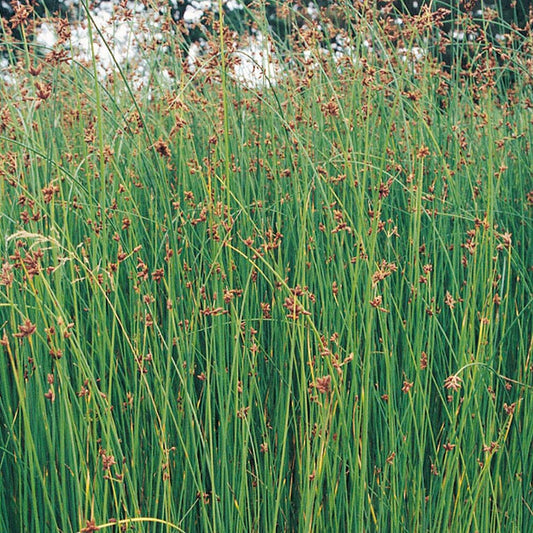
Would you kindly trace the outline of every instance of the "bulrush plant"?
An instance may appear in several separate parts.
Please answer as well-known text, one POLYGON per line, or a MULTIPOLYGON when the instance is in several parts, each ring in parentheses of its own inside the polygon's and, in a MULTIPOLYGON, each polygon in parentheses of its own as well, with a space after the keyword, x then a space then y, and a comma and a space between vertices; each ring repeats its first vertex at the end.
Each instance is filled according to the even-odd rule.
MULTIPOLYGON (((445 65, 428 48, 446 14, 425 10, 396 22, 369 2, 349 3, 330 21, 327 10, 311 13, 280 3, 278 17, 297 22, 284 43, 267 34, 260 3, 246 11, 276 67, 262 83, 245 83, 235 72, 241 37, 229 31, 220 10, 203 18, 204 52, 193 61, 184 55, 186 26, 164 18, 157 41, 139 50, 139 60, 151 72, 142 85, 134 83, 135 65, 119 65, 112 77, 100 78, 96 54, 86 65, 71 59, 65 22, 53 21, 62 37, 49 51, 35 45, 28 30, 22 43, 4 33, 4 49, 15 67, 0 89, 0 346, 0 531, 257 531, 533 531, 532 400, 532 181, 531 39, 510 28, 498 48, 485 39, 481 24, 463 64, 445 65)), ((30 25, 31 15, 22 11, 12 25, 30 25)), ((127 20, 133 13, 121 4, 114 15, 127 20)))

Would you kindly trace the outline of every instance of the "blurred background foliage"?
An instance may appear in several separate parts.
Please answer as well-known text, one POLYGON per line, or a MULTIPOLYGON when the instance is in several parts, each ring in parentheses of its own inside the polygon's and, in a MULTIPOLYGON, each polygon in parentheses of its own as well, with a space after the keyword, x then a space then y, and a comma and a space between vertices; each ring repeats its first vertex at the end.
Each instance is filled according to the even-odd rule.
MULTIPOLYGON (((205 42, 216 32, 219 4, 223 7, 225 24, 235 35, 268 34, 270 39, 290 48, 292 39, 302 29, 311 27, 320 28, 320 45, 326 49, 333 45, 336 50, 343 49, 342 33, 338 31, 353 24, 349 17, 369 18, 369 26, 376 23, 393 28, 417 19, 437 17, 438 24, 429 24, 425 31, 423 44, 405 41, 405 31, 388 31, 389 43, 401 50, 411 49, 415 57, 419 53, 433 55, 438 62, 460 73, 475 71, 475 58, 481 48, 496 59, 507 84, 516 80, 516 73, 503 66, 511 49, 520 50, 531 37, 533 18, 532 0, 499 0, 487 2, 480 0, 360 0, 355 2, 323 0, 289 2, 281 0, 150 0, 98 0, 88 3, 83 0, 0 0, 1 31, 0 54, 11 63, 16 57, 17 47, 22 51, 38 26, 41 17, 49 15, 74 20, 85 18, 87 8, 96 11, 113 3, 136 12, 143 11, 149 17, 150 10, 168 14, 179 35, 179 47, 186 58, 191 44, 205 42), (17 25, 18 11, 29 10, 35 24, 17 25), (258 28, 256 23, 258 11, 262 20, 268 21, 268 27, 258 28), (11 54, 6 54, 5 42, 9 42, 11 54), (380 20, 373 19, 376 12, 380 20)), ((369 42, 369 46, 379 52, 380 44, 369 42)))
MULTIPOLYGON (((498 0, 494 2, 479 0, 461 0, 457 1, 441 0, 388 0, 382 1, 356 0, 355 4, 360 4, 362 8, 375 5, 383 11, 384 15, 398 17, 402 14, 417 15, 424 9, 435 11, 439 9, 446 9, 449 28, 463 14, 467 14, 476 19, 483 19, 487 13, 492 13, 490 19, 518 32, 527 33, 530 29, 528 22, 531 16, 532 0, 498 0)), ((279 16, 280 8, 286 7, 304 14, 310 8, 321 11, 327 16, 342 25, 343 21, 343 2, 324 0, 285 2, 277 0, 266 0, 263 7, 270 23, 270 29, 277 37, 282 38, 290 31, 285 18, 279 16)), ((75 17, 84 11, 79 0, 30 0, 26 1, 12 0, 0 0, 0 15, 4 22, 3 29, 10 27, 4 23, 13 17, 17 5, 31 5, 38 17, 47 14, 75 17)), ((246 28, 248 8, 259 5, 257 0, 223 0, 223 4, 228 23, 238 30, 246 28), (235 9, 238 4, 245 9, 235 9)), ((214 10, 218 8, 218 1, 180 0, 168 0, 173 19, 177 22, 183 19, 188 6, 202 9, 211 4, 214 10)), ((190 32, 190 40, 199 38, 201 25, 195 25, 190 32)), ((101 4, 112 0, 101 0, 88 3, 92 8, 101 4)), ((143 0, 142 4, 150 8, 150 0, 143 0)))

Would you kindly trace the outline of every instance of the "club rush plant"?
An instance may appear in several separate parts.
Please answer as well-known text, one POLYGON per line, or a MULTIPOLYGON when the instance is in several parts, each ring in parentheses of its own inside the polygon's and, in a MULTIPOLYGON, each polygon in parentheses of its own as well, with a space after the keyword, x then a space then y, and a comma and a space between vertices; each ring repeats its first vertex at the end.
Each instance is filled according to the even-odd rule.
MULTIPOLYGON (((254 31, 245 38, 229 27, 221 9, 206 12, 201 53, 189 57, 185 26, 174 21, 166 3, 149 5, 161 17, 158 35, 124 3, 115 6, 112 16, 148 38, 138 42, 137 54, 121 60, 114 41, 87 7, 88 56, 74 56, 71 38, 77 27, 49 18, 59 37, 51 48, 5 34, 3 45, 13 66, 0 87, 0 531, 232 531, 532 531, 532 435, 532 151, 531 39, 507 24, 497 47, 483 24, 464 15, 460 22, 475 36, 448 65, 427 49, 446 22, 443 12, 422 9, 396 23, 368 2, 344 4, 342 21, 321 9, 314 16, 285 4, 274 5, 288 32, 283 41, 270 32, 263 3, 246 8, 254 31), (100 75, 104 47, 112 58, 110 75, 100 75), (262 78, 242 66, 251 57, 262 78)), ((28 37, 33 15, 20 10, 16 28, 28 37)))

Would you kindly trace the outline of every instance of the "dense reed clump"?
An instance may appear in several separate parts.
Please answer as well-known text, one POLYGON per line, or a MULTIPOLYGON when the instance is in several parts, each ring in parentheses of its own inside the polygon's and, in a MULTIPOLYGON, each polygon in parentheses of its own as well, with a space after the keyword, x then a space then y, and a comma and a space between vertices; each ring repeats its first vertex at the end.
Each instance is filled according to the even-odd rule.
MULTIPOLYGON (((63 21, 53 20, 59 37, 54 49, 42 50, 28 38, 20 44, 4 33, 4 47, 17 69, 1 89, 0 130, 0 353, 0 530, 7 531, 376 531, 524 531, 533 530, 532 398, 532 274, 533 139, 531 39, 508 27, 500 47, 484 38, 483 27, 464 20, 475 37, 466 43, 458 61, 446 64, 427 51, 428 42, 450 45, 438 30, 445 13, 426 10, 397 22, 365 3, 346 4, 342 21, 324 11, 309 18, 281 3, 278 12, 294 30, 283 44, 268 36, 261 9, 248 12, 257 32, 246 39, 231 32, 216 12, 205 21, 203 51, 194 63, 183 55, 183 28, 162 15, 160 35, 138 51, 145 78, 134 83, 136 64, 120 65, 112 77, 99 78, 98 59, 70 61, 70 31, 63 21), (268 63, 262 64, 245 46, 260 42, 268 63), (253 80, 239 69, 252 56, 256 70, 253 80)), ((129 21, 129 7, 121 3, 113 16, 129 21)), ((29 28, 32 16, 21 12, 14 24, 29 28)))

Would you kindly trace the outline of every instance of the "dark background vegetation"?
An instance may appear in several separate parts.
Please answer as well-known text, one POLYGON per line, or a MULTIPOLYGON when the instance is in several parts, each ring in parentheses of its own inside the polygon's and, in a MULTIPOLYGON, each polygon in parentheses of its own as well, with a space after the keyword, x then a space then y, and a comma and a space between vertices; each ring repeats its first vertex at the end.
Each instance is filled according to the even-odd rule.
MULTIPOLYGON (((462 0, 458 1, 436 0, 396 0, 376 3, 384 6, 392 4, 397 13, 418 14, 425 6, 429 6, 433 10, 441 8, 450 10, 450 20, 462 12, 475 14, 483 7, 494 9, 507 24, 523 29, 525 29, 531 8, 532 0, 498 0, 494 2, 485 2, 481 0, 462 0)), ((21 2, 2 0, 0 4, 0 16, 5 19, 9 19, 14 13, 13 5, 17 3, 30 3, 39 15, 47 13, 61 13, 66 14, 73 3, 59 0, 44 0, 21 2)), ((283 31, 283 24, 276 17, 277 7, 284 2, 274 1, 266 2, 266 11, 273 28, 281 32, 283 31)), ((326 9, 333 6, 339 6, 339 2, 328 0, 315 0, 311 2, 301 1, 288 3, 293 6, 298 4, 304 7, 310 4, 326 9)), ((181 19, 190 1, 186 0, 177 0, 172 6, 173 17, 177 20, 181 19)), ((232 18, 243 16, 244 12, 240 10, 234 10, 231 15, 232 18)), ((243 5, 248 6, 252 4, 254 0, 244 0, 243 5)), ((89 4, 96 5, 102 2, 98 1, 89 4)), ((75 6, 80 2, 74 2, 75 6)))
MULTIPOLYGON (((376 0, 361 0, 350 3, 356 9, 350 11, 351 15, 358 11, 365 13, 368 8, 379 7, 383 18, 391 17, 395 20, 420 14, 425 8, 433 12, 441 10, 439 28, 435 29, 424 49, 446 66, 458 66, 461 72, 473 70, 471 45, 473 41, 502 50, 522 46, 523 36, 530 35, 533 18, 532 0, 498 0, 494 1, 472 0, 376 0), (462 34, 463 38, 455 38, 455 34, 462 34), (511 35, 512 39, 505 39, 503 35, 511 35), (472 30, 476 26, 483 31, 472 30)), ((307 7, 311 5, 318 9, 319 16, 334 21, 338 28, 349 23, 346 7, 349 3, 327 0, 284 2, 280 0, 270 0, 265 3, 264 8, 272 36, 284 42, 294 29, 293 25, 302 26, 308 21, 307 7), (282 6, 290 7, 293 15, 289 18, 278 16, 282 6)), ((16 6, 31 5, 37 17, 49 14, 76 19, 83 15, 84 7, 81 0, 0 0, 0 15, 3 19, 0 32, 9 33, 11 44, 31 38, 31 33, 26 28, 24 35, 20 34, 21 28, 16 24, 10 24, 9 19, 14 15, 16 6)), ((252 19, 250 14, 258 7, 254 0, 244 0, 240 2, 244 9, 225 10, 225 20, 230 29, 242 34, 250 31, 252 19)), ((185 53, 190 43, 197 41, 210 31, 213 18, 208 12, 199 24, 190 25, 182 33, 183 39, 180 46, 185 53)), ((195 5, 194 0, 166 0, 169 4, 172 18, 184 28, 183 17, 189 4, 195 5)), ((88 3, 93 8, 111 0, 96 0, 88 3)), ((506 81, 512 83, 516 78, 516 73, 506 73, 506 81)), ((501 68, 500 59, 506 54, 494 54, 501 68)), ((150 9, 150 0, 143 0, 144 4, 150 9)), ((215 6, 219 3, 215 0, 211 3, 215 6)), ((398 41, 398 47, 406 46, 398 41)), ((0 54, 4 52, 0 42, 0 54)))

